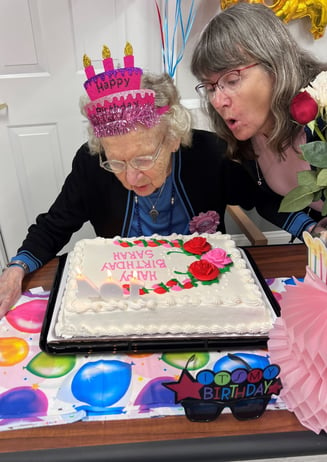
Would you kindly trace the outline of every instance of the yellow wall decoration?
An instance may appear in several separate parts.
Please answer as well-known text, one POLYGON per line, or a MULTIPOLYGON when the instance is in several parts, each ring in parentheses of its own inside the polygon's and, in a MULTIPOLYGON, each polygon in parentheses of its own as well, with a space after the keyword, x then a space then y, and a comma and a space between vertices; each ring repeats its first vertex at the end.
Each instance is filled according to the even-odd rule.
MULTIPOLYGON (((315 39, 321 38, 324 34, 327 23, 327 0, 277 0, 272 4, 268 5, 264 0, 241 0, 250 3, 262 3, 273 10, 280 19, 287 23, 292 20, 302 18, 306 16, 309 16, 311 20, 311 33, 315 39)), ((239 0, 220 0, 221 8, 225 9, 234 4, 238 3, 239 0)))

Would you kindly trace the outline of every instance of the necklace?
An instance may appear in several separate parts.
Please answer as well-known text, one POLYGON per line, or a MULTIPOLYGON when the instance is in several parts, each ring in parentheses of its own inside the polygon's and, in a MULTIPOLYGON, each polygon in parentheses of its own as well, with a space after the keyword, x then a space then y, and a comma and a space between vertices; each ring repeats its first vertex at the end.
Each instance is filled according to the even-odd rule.
MULTIPOLYGON (((166 179, 165 181, 161 187, 157 198, 156 199, 154 203, 152 203, 149 212, 148 212, 151 218, 153 223, 156 223, 160 212, 157 210, 156 206, 159 200, 164 189, 166 184, 166 179)), ((149 202, 151 203, 151 201, 149 202)))
POLYGON ((263 179, 260 174, 259 166, 257 161, 255 159, 255 163, 257 175, 257 183, 260 187, 262 185, 262 181, 263 179))
MULTIPOLYGON (((138 196, 134 193, 135 211, 137 222, 137 231, 139 236, 145 235, 144 234, 142 229, 140 211, 139 200, 138 196)), ((168 235, 172 233, 172 224, 173 212, 175 201, 175 190, 174 185, 172 185, 170 201, 169 219, 168 228, 168 235)), ((156 208, 156 205, 160 196, 165 185, 166 184, 164 184, 160 191, 159 196, 155 202, 154 207, 152 204, 152 206, 149 212, 148 212, 151 217, 153 223, 155 223, 151 214, 153 207, 156 211, 156 220, 159 215, 159 213, 156 208)))

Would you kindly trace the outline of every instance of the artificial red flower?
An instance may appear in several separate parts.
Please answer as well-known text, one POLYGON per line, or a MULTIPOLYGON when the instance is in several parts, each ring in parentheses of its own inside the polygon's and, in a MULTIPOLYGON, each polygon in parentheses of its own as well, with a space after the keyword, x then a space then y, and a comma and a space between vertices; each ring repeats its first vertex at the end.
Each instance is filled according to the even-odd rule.
POLYGON ((317 103, 307 91, 304 91, 299 93, 292 99, 290 107, 290 112, 293 119, 300 124, 303 125, 307 124, 312 121, 315 120, 318 114, 319 108, 317 103))
POLYGON ((219 274, 219 269, 214 265, 206 260, 199 260, 194 262, 190 265, 188 269, 191 274, 197 279, 201 281, 209 281, 213 280, 217 278, 219 274))
POLYGON ((185 251, 192 254, 201 255, 204 253, 208 252, 211 248, 211 244, 207 242, 207 240, 203 237, 195 237, 184 243, 183 247, 185 251))

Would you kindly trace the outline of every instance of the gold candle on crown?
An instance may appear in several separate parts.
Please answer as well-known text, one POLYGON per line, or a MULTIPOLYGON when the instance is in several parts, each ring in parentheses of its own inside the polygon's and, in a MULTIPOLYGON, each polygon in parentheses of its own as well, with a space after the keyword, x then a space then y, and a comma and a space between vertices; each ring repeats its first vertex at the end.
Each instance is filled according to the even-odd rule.
POLYGON ((109 48, 105 45, 103 45, 102 53, 103 63, 103 64, 105 71, 113 70, 114 68, 113 60, 111 57, 111 53, 109 48))
POLYGON ((89 55, 84 54, 83 59, 84 70, 88 79, 94 76, 95 76, 95 72, 93 67, 91 64, 91 59, 87 56, 89 55))
POLYGON ((124 57, 124 66, 127 67, 134 67, 134 61, 133 50, 132 46, 128 41, 125 46, 124 52, 125 56, 124 57))

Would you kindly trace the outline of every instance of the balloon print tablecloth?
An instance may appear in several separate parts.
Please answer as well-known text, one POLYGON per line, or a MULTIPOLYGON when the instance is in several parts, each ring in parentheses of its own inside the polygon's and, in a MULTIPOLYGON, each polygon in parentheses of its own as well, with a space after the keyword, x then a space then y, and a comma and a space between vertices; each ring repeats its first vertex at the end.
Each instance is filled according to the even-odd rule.
MULTIPOLYGON (((5 430, 28 427, 72 422, 80 420, 100 420, 142 418, 173 415, 184 415, 184 410, 179 404, 175 404, 175 395, 171 390, 163 386, 162 382, 170 382, 178 380, 182 370, 191 356, 196 355, 188 369, 197 372, 203 369, 214 369, 215 365, 226 356, 226 351, 216 352, 194 352, 139 354, 111 354, 54 356, 42 352, 39 347, 39 336, 47 304, 49 293, 43 292, 40 288, 23 294, 15 306, 0 323, 0 430, 5 430)), ((278 300, 286 281, 281 279, 272 279, 267 282, 278 300)), ((269 355, 265 349, 248 352, 259 356, 269 364, 269 355)), ((286 408, 279 396, 275 398, 267 408, 286 408)))

